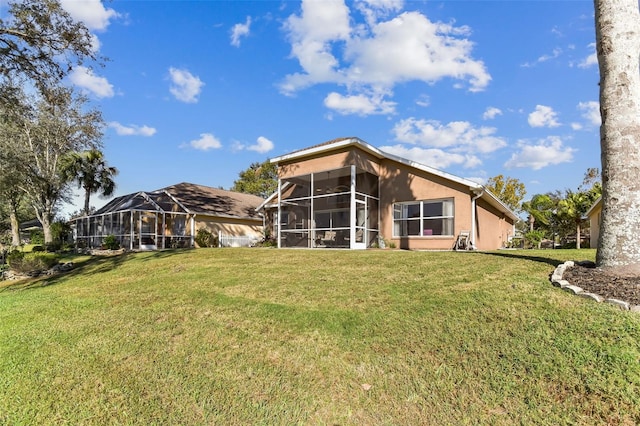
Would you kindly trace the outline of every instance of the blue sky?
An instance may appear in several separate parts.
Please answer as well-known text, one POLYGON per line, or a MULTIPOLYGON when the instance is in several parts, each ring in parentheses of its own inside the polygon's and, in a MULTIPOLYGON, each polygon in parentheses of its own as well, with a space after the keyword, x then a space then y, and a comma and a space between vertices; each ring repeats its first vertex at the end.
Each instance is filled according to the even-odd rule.
MULTIPOLYGON (((598 74, 592 1, 416 1, 378 0, 347 2, 340 0, 287 1, 136 1, 62 0, 63 5, 75 18, 83 20, 95 35, 97 51, 110 59, 100 68, 75 70, 69 79, 101 109, 107 124, 103 146, 109 163, 119 169, 117 194, 156 189, 184 181, 228 189, 241 171, 251 164, 339 137, 356 136, 385 151, 479 182, 498 174, 519 178, 526 185, 528 198, 537 193, 567 188, 576 189, 588 167, 600 167, 598 92, 598 74)), ((95 197, 91 203, 98 206, 106 202, 95 197)))

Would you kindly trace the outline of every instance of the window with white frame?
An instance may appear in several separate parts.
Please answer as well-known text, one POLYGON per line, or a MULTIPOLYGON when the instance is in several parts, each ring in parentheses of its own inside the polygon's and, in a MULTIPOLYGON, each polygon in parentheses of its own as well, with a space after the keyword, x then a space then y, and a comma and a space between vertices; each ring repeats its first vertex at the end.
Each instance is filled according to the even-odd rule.
POLYGON ((443 199, 441 200, 430 200, 395 203, 393 206, 393 221, 394 219, 393 233, 395 237, 418 236, 453 236, 454 232, 454 199, 443 199))

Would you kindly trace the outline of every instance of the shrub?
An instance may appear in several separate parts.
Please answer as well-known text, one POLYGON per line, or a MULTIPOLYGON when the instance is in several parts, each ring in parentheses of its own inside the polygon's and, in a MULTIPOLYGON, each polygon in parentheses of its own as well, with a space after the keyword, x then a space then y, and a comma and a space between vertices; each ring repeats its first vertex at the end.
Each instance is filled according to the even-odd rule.
POLYGON ((61 241, 57 240, 54 241, 46 244, 46 251, 49 252, 57 252, 61 250, 62 245, 61 241))
POLYGON ((9 265, 13 271, 23 274, 46 270, 57 264, 59 259, 57 255, 51 253, 41 252, 24 253, 19 251, 13 251, 7 258, 9 265))
POLYGON ((45 248, 41 245, 34 245, 31 250, 33 252, 41 252, 45 251, 45 248))
POLYGON ((540 230, 534 230, 527 232, 524 236, 526 240, 531 246, 536 248, 540 248, 540 244, 542 240, 544 237, 544 232, 540 230))
POLYGON ((30 233, 30 240, 31 244, 39 245, 43 245, 44 243, 44 234, 42 230, 38 229, 36 230, 32 230, 30 233))
POLYGON ((218 247, 218 238, 211 233, 210 231, 205 228, 198 229, 196 234, 195 241, 199 247, 203 248, 206 247, 218 247))
POLYGON ((120 248, 120 245, 117 239, 114 235, 107 235, 103 240, 103 245, 106 249, 111 250, 116 250, 120 248))

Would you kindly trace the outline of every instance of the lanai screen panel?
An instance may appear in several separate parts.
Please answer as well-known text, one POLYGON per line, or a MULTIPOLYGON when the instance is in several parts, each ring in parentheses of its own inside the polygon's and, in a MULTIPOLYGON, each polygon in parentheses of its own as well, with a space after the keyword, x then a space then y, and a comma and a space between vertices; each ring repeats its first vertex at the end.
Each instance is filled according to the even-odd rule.
POLYGON ((76 219, 76 244, 82 248, 96 248, 102 245, 106 236, 111 235, 115 236, 121 247, 132 249, 144 249, 190 247, 192 238, 191 229, 189 225, 190 218, 186 210, 164 191, 154 193, 138 193, 116 198, 102 208, 92 216, 76 219))
POLYGON ((353 246, 353 238, 369 247, 377 243, 379 214, 378 177, 355 167, 355 188, 352 188, 352 165, 341 168, 313 173, 283 180, 279 214, 280 247, 341 248, 349 248, 353 246), (355 203, 356 211, 352 211, 352 199, 355 203))

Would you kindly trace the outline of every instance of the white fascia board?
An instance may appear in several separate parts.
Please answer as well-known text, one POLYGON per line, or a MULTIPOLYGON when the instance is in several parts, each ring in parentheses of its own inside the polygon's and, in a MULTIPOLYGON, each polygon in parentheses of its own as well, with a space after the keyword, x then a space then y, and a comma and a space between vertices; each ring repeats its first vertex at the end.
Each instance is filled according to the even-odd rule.
POLYGON ((602 196, 599 196, 593 204, 585 214, 586 217, 589 217, 595 208, 600 204, 602 200, 602 196))

